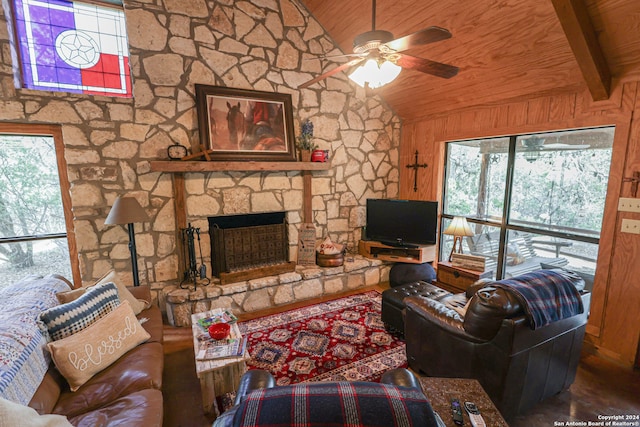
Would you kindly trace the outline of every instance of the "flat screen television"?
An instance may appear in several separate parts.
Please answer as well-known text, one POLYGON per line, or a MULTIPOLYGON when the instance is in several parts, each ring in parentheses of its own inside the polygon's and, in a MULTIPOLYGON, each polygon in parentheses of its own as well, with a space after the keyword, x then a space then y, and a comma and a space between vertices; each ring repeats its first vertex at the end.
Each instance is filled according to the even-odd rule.
POLYGON ((392 199, 367 199, 366 208, 366 239, 380 242, 391 246, 408 247, 416 247, 420 245, 436 244, 437 221, 438 215, 438 201, 427 201, 392 199))

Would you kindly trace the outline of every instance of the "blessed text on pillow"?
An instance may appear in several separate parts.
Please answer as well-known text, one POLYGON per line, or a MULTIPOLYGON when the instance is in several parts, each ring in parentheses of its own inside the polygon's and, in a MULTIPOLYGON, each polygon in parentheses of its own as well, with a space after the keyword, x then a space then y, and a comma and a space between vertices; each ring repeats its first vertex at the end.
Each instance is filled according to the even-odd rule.
POLYGON ((68 382, 72 391, 76 390, 96 374, 109 366, 131 349, 148 340, 150 336, 141 325, 135 315, 128 301, 124 301, 117 308, 82 331, 63 339, 52 342, 47 345, 55 365, 68 382))

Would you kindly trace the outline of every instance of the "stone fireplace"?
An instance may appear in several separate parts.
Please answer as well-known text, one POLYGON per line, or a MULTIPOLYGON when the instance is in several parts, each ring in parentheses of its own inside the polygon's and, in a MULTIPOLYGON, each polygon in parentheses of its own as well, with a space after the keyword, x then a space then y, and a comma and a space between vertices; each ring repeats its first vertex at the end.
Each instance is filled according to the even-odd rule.
POLYGON ((219 278, 222 284, 262 277, 294 270, 295 265, 289 261, 289 247, 287 231, 286 212, 269 212, 235 215, 208 217, 211 246, 212 275, 219 278))
POLYGON ((338 267, 296 266, 294 271, 283 273, 222 285, 218 279, 213 279, 209 285, 188 289, 183 289, 176 285, 164 288, 163 292, 168 322, 175 326, 190 326, 192 314, 216 308, 229 308, 236 314, 252 312, 303 301, 308 299, 342 293, 388 281, 390 264, 384 261, 364 258, 358 254, 347 256, 344 265, 338 267))

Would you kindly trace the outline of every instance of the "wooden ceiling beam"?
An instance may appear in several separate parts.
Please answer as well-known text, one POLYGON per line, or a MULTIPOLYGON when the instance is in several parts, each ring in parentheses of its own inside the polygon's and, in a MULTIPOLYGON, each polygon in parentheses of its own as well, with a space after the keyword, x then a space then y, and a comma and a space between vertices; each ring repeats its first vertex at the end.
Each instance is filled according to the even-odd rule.
POLYGON ((595 101, 608 99, 610 95, 611 83, 611 73, 600 46, 592 23, 583 0, 551 0, 568 41, 593 99, 595 101))

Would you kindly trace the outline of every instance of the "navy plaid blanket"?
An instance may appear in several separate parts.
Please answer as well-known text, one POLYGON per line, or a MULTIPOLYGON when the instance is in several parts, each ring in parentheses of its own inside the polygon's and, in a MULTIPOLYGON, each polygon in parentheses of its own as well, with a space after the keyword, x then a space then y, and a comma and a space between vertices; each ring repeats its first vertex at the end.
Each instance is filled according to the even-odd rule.
POLYGON ((519 297, 533 330, 556 321, 574 316, 584 312, 582 299, 572 279, 566 275, 554 270, 538 270, 533 272, 491 283, 491 286, 500 287, 512 291, 519 297))
POLYGON ((232 426, 303 427, 326 427, 337 426, 360 427, 436 427, 437 425, 431 406, 421 390, 413 389, 378 383, 364 382, 317 382, 296 384, 252 391, 245 400, 237 407, 232 426))

